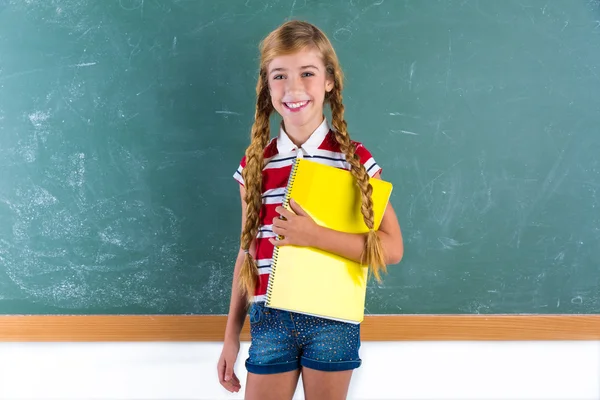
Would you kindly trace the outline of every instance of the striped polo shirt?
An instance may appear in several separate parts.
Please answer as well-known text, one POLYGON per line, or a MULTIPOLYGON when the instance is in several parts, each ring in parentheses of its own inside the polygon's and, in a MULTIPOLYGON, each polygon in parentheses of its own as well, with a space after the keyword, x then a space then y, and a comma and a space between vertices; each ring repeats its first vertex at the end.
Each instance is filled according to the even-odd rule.
MULTIPOLYGON (((305 143, 299 148, 294 144, 282 127, 277 138, 273 138, 264 149, 264 167, 262 173, 263 180, 262 195, 262 207, 260 213, 260 225, 256 240, 256 259, 259 271, 259 276, 253 300, 258 301, 265 301, 274 247, 268 240, 277 236, 272 230, 273 219, 279 216, 275 210, 283 201, 286 186, 291 172, 293 161, 297 158, 304 158, 327 165, 350 170, 351 166, 346 162, 345 158, 326 119, 322 123, 313 133, 305 143)), ((381 170, 369 151, 359 142, 352 141, 356 148, 356 152, 371 177, 381 170)), ((239 166, 233 177, 242 185, 244 185, 242 171, 246 164, 246 159, 244 155, 239 166)))

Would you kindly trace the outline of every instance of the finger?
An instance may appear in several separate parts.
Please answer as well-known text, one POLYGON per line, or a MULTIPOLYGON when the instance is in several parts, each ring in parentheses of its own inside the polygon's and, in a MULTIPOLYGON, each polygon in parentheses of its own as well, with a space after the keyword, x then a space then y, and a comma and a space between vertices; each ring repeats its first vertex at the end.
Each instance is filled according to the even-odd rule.
POLYGON ((294 212, 298 215, 302 216, 306 216, 308 215, 303 209, 294 199, 290 199, 290 206, 294 212))
POLYGON ((230 392, 237 392, 240 390, 241 386, 241 385, 238 380, 235 381, 235 383, 233 379, 229 382, 225 382, 225 385, 224 383, 223 387, 230 392))
POLYGON ((286 228, 278 226, 273 226, 272 229, 273 233, 277 234, 278 235, 285 236, 285 234, 287 230, 286 228))
POLYGON ((230 381, 233 384, 239 384, 240 382, 236 374, 235 373, 234 371, 232 374, 232 377, 230 381))
POLYGON ((273 239, 275 238, 270 238, 269 240, 271 243, 272 244, 277 247, 285 246, 286 245, 290 243, 285 239, 285 238, 281 240, 273 239))
POLYGON ((233 363, 231 362, 227 362, 226 365, 224 380, 227 382, 231 382, 233 375, 234 375, 233 370, 233 363))
POLYGON ((274 218, 273 221, 273 226, 276 227, 281 228, 285 228, 285 225, 289 222, 280 218, 274 218))
MULTIPOLYGON (((227 383, 229 387, 230 387, 232 392, 238 392, 241 387, 239 380, 232 367, 230 371, 228 367, 228 372, 226 372, 225 376, 229 376, 230 379, 227 383)), ((233 366, 234 362, 232 361, 226 364, 229 365, 233 366)))
POLYGON ((239 380, 233 371, 231 366, 235 363, 232 362, 225 362, 224 365, 225 369, 224 370, 224 379, 221 383, 224 388, 231 392, 238 392, 241 387, 239 380))
POLYGON ((217 368, 219 381, 223 384, 224 380, 225 372, 225 363, 224 359, 221 358, 218 363, 217 368))
POLYGON ((292 218, 295 214, 292 212, 281 206, 278 206, 275 211, 288 220, 291 216, 292 218))
POLYGON ((235 373, 234 371, 232 379, 232 384, 238 388, 238 389, 241 388, 241 385, 239 380, 235 373))

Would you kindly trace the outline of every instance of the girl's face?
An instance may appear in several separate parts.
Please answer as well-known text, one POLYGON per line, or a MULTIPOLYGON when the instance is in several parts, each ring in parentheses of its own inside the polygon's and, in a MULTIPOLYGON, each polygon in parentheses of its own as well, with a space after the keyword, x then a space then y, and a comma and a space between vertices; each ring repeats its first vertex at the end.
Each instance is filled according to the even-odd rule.
POLYGON ((318 50, 309 48, 289 55, 278 56, 271 61, 267 67, 269 89, 272 103, 276 111, 282 116, 286 130, 305 127, 313 130, 322 122, 325 93, 332 91, 334 84, 332 78, 327 75, 323 61, 318 50))

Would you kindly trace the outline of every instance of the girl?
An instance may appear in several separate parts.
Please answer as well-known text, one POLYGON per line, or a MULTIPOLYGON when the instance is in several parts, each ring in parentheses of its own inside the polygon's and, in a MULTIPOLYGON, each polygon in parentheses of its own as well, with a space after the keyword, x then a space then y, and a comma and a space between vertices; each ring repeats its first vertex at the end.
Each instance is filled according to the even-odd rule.
POLYGON ((251 142, 234 177, 240 184, 242 215, 241 247, 235 264, 230 305, 222 353, 218 365, 219 382, 230 392, 237 392, 242 387, 233 370, 240 346, 240 333, 249 305, 251 341, 246 367, 248 371, 245 398, 249 400, 292 399, 301 370, 307 400, 346 398, 353 369, 359 367, 360 326, 267 308, 264 304, 274 246, 294 245, 315 247, 369 265, 377 280, 387 264, 398 264, 404 252, 400 228, 393 207, 388 205, 378 232, 371 229, 368 234, 351 234, 330 230, 316 224, 292 199, 290 204, 294 212, 289 212, 281 206, 293 160, 297 157, 309 157, 314 161, 350 170, 362 192, 362 212, 367 227, 373 228, 373 215, 369 177, 379 178, 381 170, 365 146, 349 139, 342 100, 342 72, 332 45, 322 31, 307 22, 291 21, 283 24, 265 38, 260 46, 261 56, 258 80, 255 119, 251 133, 251 142), (278 137, 270 140, 269 117, 276 110, 283 119, 278 137), (331 106, 332 128, 325 119, 323 109, 325 102, 331 106))

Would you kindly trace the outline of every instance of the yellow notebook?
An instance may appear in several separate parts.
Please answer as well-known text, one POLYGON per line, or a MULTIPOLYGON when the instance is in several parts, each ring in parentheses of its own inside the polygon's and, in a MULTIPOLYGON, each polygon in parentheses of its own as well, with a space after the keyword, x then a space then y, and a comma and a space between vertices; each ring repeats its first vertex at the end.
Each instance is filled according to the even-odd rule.
MULTIPOLYGON (((268 284, 266 306, 306 314, 358 324, 363 321, 368 268, 348 259, 314 248, 287 245, 275 248, 273 258, 272 269, 268 284)), ((368 233, 361 211, 361 194, 350 171, 329 166, 305 159, 297 159, 294 163, 285 194, 283 206, 290 210, 289 199, 293 198, 314 220, 317 224, 336 230, 351 233, 368 233)), ((378 229, 391 194, 392 184, 383 180, 371 178, 370 182, 373 188, 373 194, 375 229, 378 229)))

